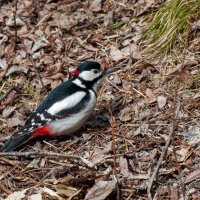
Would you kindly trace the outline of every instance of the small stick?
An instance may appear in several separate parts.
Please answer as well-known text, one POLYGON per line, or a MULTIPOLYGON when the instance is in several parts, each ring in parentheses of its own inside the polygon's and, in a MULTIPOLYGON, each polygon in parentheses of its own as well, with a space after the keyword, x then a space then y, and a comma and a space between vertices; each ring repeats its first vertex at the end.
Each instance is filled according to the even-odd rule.
POLYGON ((117 166, 116 161, 116 148, 115 133, 115 123, 114 118, 112 112, 112 110, 110 104, 109 105, 109 110, 111 117, 111 125, 112 131, 111 129, 112 133, 112 146, 114 158, 114 169, 113 173, 117 183, 116 190, 117 188, 117 193, 116 200, 119 200, 120 193, 118 181, 116 175, 117 174, 116 171, 116 164, 117 166))
POLYGON ((114 121, 114 119, 111 108, 110 103, 109 106, 109 110, 111 117, 111 125, 112 139, 112 146, 114 158, 114 174, 116 177, 116 148, 115 135, 114 124, 115 126, 114 121))
POLYGON ((177 119, 180 108, 180 104, 178 104, 177 107, 173 123, 172 122, 172 126, 169 136, 165 145, 160 156, 158 163, 152 175, 149 180, 148 187, 147 185, 148 200, 152 200, 151 191, 152 186, 160 167, 161 164, 165 155, 166 154, 171 141, 173 135, 176 127, 176 119, 177 119))
POLYGON ((88 160, 84 158, 79 156, 75 156, 61 153, 47 152, 0 152, 0 157, 9 156, 7 157, 11 156, 24 157, 40 157, 44 156, 51 157, 62 157, 70 159, 74 159, 79 160, 84 163, 87 167, 92 168, 94 167, 94 164, 88 160))
POLYGON ((17 25, 16 21, 17 9, 18 0, 16 0, 15 4, 14 15, 14 20, 15 34, 15 48, 16 50, 17 38, 17 25))
POLYGON ((9 195, 13 192, 11 190, 7 189, 4 185, 0 183, 0 190, 4 191, 7 195, 9 195))

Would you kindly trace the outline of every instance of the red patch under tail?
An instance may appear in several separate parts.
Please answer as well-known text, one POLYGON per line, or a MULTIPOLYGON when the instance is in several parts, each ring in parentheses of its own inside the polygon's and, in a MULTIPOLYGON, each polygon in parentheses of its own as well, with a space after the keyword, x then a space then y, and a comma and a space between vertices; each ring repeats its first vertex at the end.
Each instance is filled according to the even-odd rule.
POLYGON ((38 137, 40 137, 51 136, 52 134, 52 128, 49 126, 43 126, 38 128, 33 132, 32 136, 31 134, 31 139, 38 137))

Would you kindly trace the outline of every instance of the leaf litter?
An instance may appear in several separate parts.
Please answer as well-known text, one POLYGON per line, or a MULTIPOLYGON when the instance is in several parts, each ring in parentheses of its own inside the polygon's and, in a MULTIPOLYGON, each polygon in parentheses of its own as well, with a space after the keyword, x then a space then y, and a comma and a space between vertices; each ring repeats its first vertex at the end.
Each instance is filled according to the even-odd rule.
MULTIPOLYGON (((5 1, 0 9, 0 22, 2 26, 0 36, 0 74, 2 78, 0 88, 1 101, 0 114, 0 146, 18 128, 23 125, 26 119, 52 89, 70 77, 77 65, 86 60, 95 60, 106 66, 119 66, 121 70, 106 80, 101 88, 95 113, 84 127, 79 132, 84 135, 61 140, 50 140, 38 141, 22 148, 20 152, 28 152, 33 150, 37 152, 62 152, 72 155, 82 156, 82 163, 60 157, 49 157, 22 159, 15 157, 4 158, 0 157, 0 171, 1 175, 0 190, 0 199, 21 199, 25 197, 29 199, 110 199, 147 199, 147 186, 169 134, 173 120, 175 92, 179 74, 181 79, 176 101, 181 101, 181 106, 178 116, 178 124, 174 141, 169 147, 151 191, 155 199, 171 198, 172 199, 180 199, 181 189, 180 178, 177 174, 177 166, 181 167, 185 188, 185 195, 192 200, 199 196, 199 188, 194 186, 199 178, 198 164, 200 160, 199 144, 200 140, 199 127, 200 106, 199 101, 199 67, 200 61, 198 53, 199 49, 199 34, 190 38, 184 61, 179 58, 175 62, 170 56, 160 61, 159 59, 149 60, 141 53, 143 33, 147 24, 142 17, 152 10, 160 6, 160 1, 153 0, 143 1, 103 1, 99 0, 81 1, 62 0, 58 1, 46 1, 18 0, 16 15, 16 27, 14 20, 15 0, 8 4, 5 1), (18 87, 19 93, 9 89, 13 87, 18 87), (173 146, 174 146, 177 159, 173 158, 173 146), (115 146, 112 137, 113 130, 115 134, 115 146), (112 109, 113 120, 109 109, 112 109), (14 36, 17 29, 17 38, 14 36), (116 153, 112 152, 115 147, 116 153)), ((192 28, 198 30, 197 25, 192 28)))

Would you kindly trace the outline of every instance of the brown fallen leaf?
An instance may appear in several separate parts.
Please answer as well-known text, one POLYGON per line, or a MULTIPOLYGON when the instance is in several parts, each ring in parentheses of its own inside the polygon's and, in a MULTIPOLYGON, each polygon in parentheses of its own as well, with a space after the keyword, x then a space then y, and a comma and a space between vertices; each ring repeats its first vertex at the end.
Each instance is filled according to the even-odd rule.
POLYGON ((138 60, 142 58, 141 54, 138 47, 135 43, 132 43, 122 49, 121 50, 122 53, 124 57, 133 57, 131 58, 136 59, 138 60))
POLYGON ((91 0, 90 3, 90 9, 95 12, 101 11, 102 7, 101 3, 102 5, 102 0, 91 0))
POLYGON ((81 38, 77 37, 76 38, 77 40, 82 47, 86 49, 92 51, 96 51, 94 52, 98 51, 98 49, 93 47, 93 46, 85 43, 81 38))
POLYGON ((8 127, 15 127, 21 125, 25 124, 23 123, 25 122, 18 117, 15 117, 7 119, 7 123, 8 127))
POLYGON ((91 161, 94 165, 99 164, 104 162, 107 155, 112 149, 112 142, 109 142, 103 145, 103 150, 101 146, 101 149, 97 148, 95 150, 93 153, 93 156, 91 161))
POLYGON ((46 38, 44 34, 45 33, 38 33, 38 37, 36 38, 33 46, 31 52, 32 54, 40 49, 49 45, 49 42, 46 38))
POLYGON ((9 69, 6 74, 6 76, 9 76, 14 73, 22 73, 27 74, 28 70, 28 69, 22 66, 15 65, 10 68, 9 69))
POLYGON ((26 25, 25 24, 21 19, 17 17, 16 20, 16 21, 14 21, 14 17, 13 16, 11 17, 7 20, 6 25, 9 27, 15 27, 15 22, 16 22, 16 26, 19 27, 26 25))
POLYGON ((121 60, 122 58, 123 60, 123 54, 119 49, 114 46, 111 46, 110 52, 110 56, 112 60, 117 62, 121 60))
POLYGON ((14 101, 17 96, 16 92, 13 90, 7 95, 7 96, 6 100, 2 103, 2 105, 6 105, 5 106, 10 104, 14 101))
POLYGON ((200 169, 197 169, 188 174, 185 178, 185 183, 187 184, 192 182, 200 178, 200 169))
POLYGON ((95 183, 95 184, 89 191, 86 195, 85 198, 85 200, 103 200, 107 198, 111 193, 112 192, 115 190, 117 184, 118 183, 114 180, 110 181, 99 181, 95 183))
POLYGON ((61 69, 61 63, 59 62, 55 64, 50 66, 46 71, 46 74, 45 72, 44 77, 50 77, 58 73, 61 69))
POLYGON ((108 12, 104 17, 104 26, 107 26, 113 24, 113 19, 114 13, 112 10, 108 12))
POLYGON ((61 73, 57 73, 53 75, 48 77, 47 79, 57 80, 65 78, 63 77, 65 76, 61 73))
POLYGON ((156 102, 156 98, 153 92, 150 88, 147 88, 145 92, 146 96, 147 96, 146 101, 146 102, 150 104, 156 102))
POLYGON ((0 68, 4 70, 5 69, 8 67, 7 61, 6 61, 5 57, 1 58, 0 59, 0 68))
POLYGON ((120 156, 119 162, 120 170, 121 174, 126 177, 130 175, 130 172, 128 168, 128 164, 127 159, 122 156, 120 156))
POLYGON ((22 200, 25 196, 25 194, 27 190, 28 189, 24 189, 24 190, 13 192, 12 194, 8 195, 8 197, 4 200, 22 200))
POLYGON ((27 198, 29 199, 27 200, 42 200, 42 194, 38 193, 37 194, 33 194, 27 198))
POLYGON ((8 117, 13 113, 16 108, 16 106, 9 106, 11 107, 7 107, 3 110, 2 114, 3 118, 7 118, 8 117))
POLYGON ((158 96, 157 98, 158 108, 161 109, 165 106, 167 102, 167 98, 164 96, 158 96))
POLYGON ((132 108, 130 107, 125 107, 125 108, 121 110, 119 115, 119 119, 124 122, 130 121, 132 118, 132 108))

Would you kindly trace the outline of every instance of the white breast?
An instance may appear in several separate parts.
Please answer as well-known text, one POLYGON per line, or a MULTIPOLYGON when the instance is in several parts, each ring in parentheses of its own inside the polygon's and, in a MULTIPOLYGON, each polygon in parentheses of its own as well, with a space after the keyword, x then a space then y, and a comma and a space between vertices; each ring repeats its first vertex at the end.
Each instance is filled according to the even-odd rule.
POLYGON ((87 106, 81 112, 74 114, 70 115, 70 116, 56 121, 51 123, 50 125, 53 127, 53 131, 55 134, 64 135, 68 135, 76 131, 82 126, 92 113, 94 110, 96 103, 96 97, 93 91, 91 90, 89 90, 90 95, 90 99, 87 104, 87 106))

